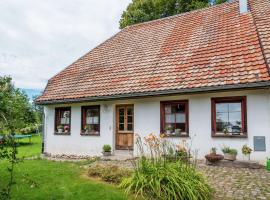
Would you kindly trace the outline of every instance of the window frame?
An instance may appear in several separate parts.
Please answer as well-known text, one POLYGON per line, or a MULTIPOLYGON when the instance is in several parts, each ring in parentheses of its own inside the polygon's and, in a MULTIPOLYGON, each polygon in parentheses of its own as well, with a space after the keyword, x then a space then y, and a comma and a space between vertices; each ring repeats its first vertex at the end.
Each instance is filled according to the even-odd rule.
POLYGON ((211 136, 214 137, 220 137, 239 138, 247 138, 248 134, 247 133, 247 109, 246 96, 236 96, 232 97, 219 97, 211 98, 211 125, 212 131, 211 136), (231 135, 220 134, 220 136, 216 130, 216 104, 218 103, 241 103, 241 108, 242 132, 240 132, 240 135, 235 135, 229 134, 231 135))
POLYGON ((101 125, 100 127, 101 118, 100 120, 101 114, 100 105, 92 105, 88 106, 82 106, 81 109, 81 126, 80 135, 83 136, 100 136, 100 129, 101 125), (99 123, 98 121, 99 129, 98 134, 94 134, 93 132, 91 133, 86 134, 83 130, 85 125, 86 125, 86 113, 87 109, 98 109, 98 113, 99 123))
POLYGON ((57 135, 71 135, 71 108, 70 106, 68 107, 55 107, 55 111, 54 126, 54 134, 57 135), (60 133, 57 131, 58 121, 59 112, 61 112, 62 111, 68 111, 70 112, 69 121, 69 132, 66 132, 60 133))
POLYGON ((165 138, 166 137, 189 137, 189 101, 187 100, 173 100, 169 101, 161 101, 160 104, 160 134, 163 134, 165 138), (185 121, 186 131, 184 133, 186 134, 175 135, 171 135, 169 136, 163 133, 165 133, 165 123, 166 125, 165 118, 165 105, 167 104, 181 104, 185 105, 185 121))

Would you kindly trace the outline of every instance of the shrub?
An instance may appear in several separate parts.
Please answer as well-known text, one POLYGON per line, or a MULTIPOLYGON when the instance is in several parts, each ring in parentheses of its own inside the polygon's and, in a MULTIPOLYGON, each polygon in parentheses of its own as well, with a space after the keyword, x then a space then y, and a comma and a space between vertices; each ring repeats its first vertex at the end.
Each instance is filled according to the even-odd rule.
POLYGON ((130 177, 126 178, 121 182, 120 187, 125 189, 127 194, 134 193, 148 199, 159 199, 161 200, 166 199, 170 200, 174 199, 185 200, 207 200, 211 199, 212 190, 207 183, 204 178, 188 160, 190 159, 189 151, 181 145, 174 145, 166 140, 157 137, 151 134, 151 135, 145 138, 145 143, 150 156, 147 156, 143 148, 143 144, 140 137, 137 137, 136 144, 139 148, 141 155, 137 163, 134 163, 134 174, 130 177), (174 156, 175 159, 168 159, 166 158, 174 156), (187 162, 182 161, 184 156, 187 162))
POLYGON ((18 131, 22 134, 32 134, 36 132, 36 126, 32 125, 33 126, 28 126, 24 128, 20 129, 20 131, 18 131))
POLYGON ((124 168, 121 168, 115 165, 109 165, 105 166, 99 165, 94 165, 90 167, 88 171, 88 175, 92 177, 98 177, 102 179, 103 181, 111 183, 119 184, 125 177, 129 177, 132 173, 131 171, 124 168))
POLYGON ((107 144, 106 143, 103 147, 103 151, 106 152, 111 152, 111 146, 107 144))

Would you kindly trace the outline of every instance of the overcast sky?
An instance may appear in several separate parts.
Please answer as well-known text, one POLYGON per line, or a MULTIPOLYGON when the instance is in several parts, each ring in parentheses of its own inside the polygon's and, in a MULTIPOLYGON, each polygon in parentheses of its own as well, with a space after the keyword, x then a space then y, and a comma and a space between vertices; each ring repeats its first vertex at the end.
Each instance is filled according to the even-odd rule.
POLYGON ((46 85, 48 79, 67 66, 100 43, 119 31, 119 20, 123 11, 132 0, 0 0, 0 76, 7 75, 11 75, 15 83, 15 86, 20 88, 43 89, 46 85))

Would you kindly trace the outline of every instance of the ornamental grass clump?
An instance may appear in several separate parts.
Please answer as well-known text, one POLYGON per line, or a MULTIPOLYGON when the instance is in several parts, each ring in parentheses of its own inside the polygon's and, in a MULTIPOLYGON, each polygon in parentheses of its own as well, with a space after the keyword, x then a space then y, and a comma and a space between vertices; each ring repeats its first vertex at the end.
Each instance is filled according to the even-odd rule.
POLYGON ((203 177, 190 162, 186 162, 188 156, 188 150, 184 150, 181 146, 181 155, 185 155, 185 160, 178 156, 179 154, 179 146, 173 144, 162 138, 158 138, 153 135, 151 135, 145 139, 144 146, 140 137, 137 138, 136 143, 141 153, 141 155, 138 161, 134 163, 134 174, 130 177, 124 178, 120 185, 120 187, 125 189, 127 194, 135 194, 136 196, 140 196, 146 199, 154 199, 161 200, 165 199, 170 200, 207 200, 211 199, 211 189, 203 177), (147 147, 147 151, 143 150, 145 145, 147 147))

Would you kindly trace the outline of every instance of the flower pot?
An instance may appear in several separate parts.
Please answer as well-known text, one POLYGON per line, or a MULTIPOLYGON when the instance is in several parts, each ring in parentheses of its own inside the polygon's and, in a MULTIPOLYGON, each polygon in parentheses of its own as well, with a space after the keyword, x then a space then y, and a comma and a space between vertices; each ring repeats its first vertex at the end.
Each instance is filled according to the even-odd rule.
POLYGON ((170 130, 166 130, 166 135, 170 135, 171 133, 171 131, 170 130))
POLYGON ((227 160, 232 161, 236 160, 236 155, 234 154, 224 153, 224 159, 227 160))
POLYGON ((213 163, 217 162, 224 159, 224 156, 217 154, 212 153, 205 156, 205 157, 208 162, 213 163))
POLYGON ((58 129, 58 133, 63 133, 63 129, 58 129))
POLYGON ((102 152, 103 156, 111 156, 111 152, 102 152))

